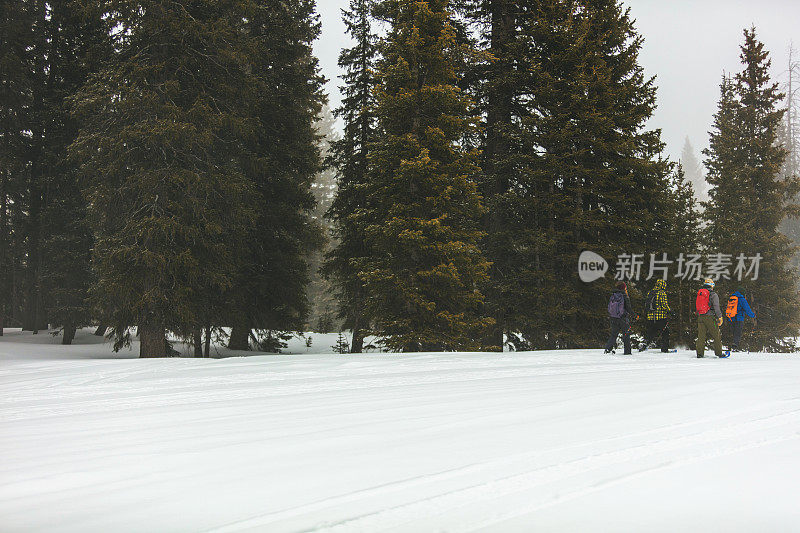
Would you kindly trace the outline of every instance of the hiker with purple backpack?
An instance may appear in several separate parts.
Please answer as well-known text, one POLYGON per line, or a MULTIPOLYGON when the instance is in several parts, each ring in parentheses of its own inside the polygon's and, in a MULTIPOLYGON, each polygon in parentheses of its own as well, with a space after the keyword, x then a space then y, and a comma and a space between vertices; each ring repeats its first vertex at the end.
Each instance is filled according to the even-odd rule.
POLYGON ((619 334, 623 335, 624 355, 631 355, 630 323, 628 318, 633 316, 633 311, 627 290, 627 286, 623 281, 619 281, 611 295, 608 306, 608 310, 611 330, 611 334, 605 347, 605 353, 615 353, 615 348, 619 334))

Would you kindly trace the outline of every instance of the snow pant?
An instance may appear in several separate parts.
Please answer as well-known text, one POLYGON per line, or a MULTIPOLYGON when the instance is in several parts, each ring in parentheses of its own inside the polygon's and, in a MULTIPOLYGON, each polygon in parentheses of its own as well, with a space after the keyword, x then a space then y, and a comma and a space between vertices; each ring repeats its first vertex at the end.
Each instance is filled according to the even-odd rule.
POLYGON ((740 344, 743 331, 744 321, 732 321, 731 325, 733 336, 732 349, 738 349, 740 344))
POLYGON ((628 355, 631 354, 630 328, 627 316, 622 318, 610 318, 611 335, 608 340, 605 349, 607 353, 615 348, 618 336, 622 333, 624 349, 624 354, 628 355))
POLYGON ((720 330, 717 324, 717 319, 712 312, 707 314, 698 316, 698 336, 696 346, 697 356, 703 356, 704 354, 706 341, 708 337, 712 338, 714 342, 714 350, 717 357, 722 356, 722 346, 720 330))
POLYGON ((645 345, 648 346, 653 342, 659 342, 659 348, 663 351, 667 351, 669 348, 669 341, 670 333, 667 319, 659 319, 657 320, 647 320, 647 323, 645 337, 645 345))

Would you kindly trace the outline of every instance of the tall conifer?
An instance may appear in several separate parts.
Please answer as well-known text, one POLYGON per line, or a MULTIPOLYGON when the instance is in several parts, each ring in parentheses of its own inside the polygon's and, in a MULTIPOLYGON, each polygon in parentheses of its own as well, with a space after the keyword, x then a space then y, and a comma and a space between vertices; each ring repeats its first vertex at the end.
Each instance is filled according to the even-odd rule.
POLYGON ((258 86, 248 95, 247 103, 258 126, 252 149, 256 157, 253 164, 245 168, 245 175, 258 194, 256 223, 249 228, 246 240, 241 250, 242 264, 236 276, 234 286, 227 296, 229 307, 225 317, 232 327, 229 348, 247 350, 252 329, 285 331, 301 329, 309 311, 305 290, 310 278, 306 258, 309 249, 322 245, 320 228, 310 217, 315 202, 311 189, 314 178, 322 166, 315 123, 323 105, 322 78, 311 46, 321 31, 314 0, 290 0, 283 2, 260 0, 247 26, 247 33, 255 38, 254 53, 248 57, 258 86))
POLYGON ((243 173, 251 163, 246 141, 254 135, 256 125, 248 114, 253 83, 242 20, 251 14, 246 2, 234 0, 167 3, 147 0, 134 3, 110 0, 100 4, 103 16, 114 31, 118 53, 80 92, 74 102, 83 128, 70 149, 88 181, 90 212, 96 235, 94 258, 97 280, 94 289, 95 302, 111 320, 121 341, 128 326, 138 325, 142 357, 166 356, 165 330, 186 334, 197 322, 202 292, 221 291, 231 285, 237 268, 235 249, 241 246, 245 227, 252 222, 250 199, 256 195, 243 173))
POLYGON ((709 224, 709 249, 714 252, 736 256, 743 253, 747 257, 761 256, 758 281, 745 274, 742 284, 724 279, 719 288, 727 293, 738 285, 744 288, 757 316, 757 324, 748 339, 750 350, 786 351, 795 348, 794 340, 800 328, 800 301, 797 290, 797 274, 790 264, 794 250, 788 238, 777 229, 784 216, 798 217, 800 209, 792 202, 800 187, 797 178, 780 179, 780 172, 787 150, 776 142, 778 128, 785 112, 780 107, 782 96, 768 73, 771 63, 768 53, 752 28, 744 31, 744 42, 741 46, 742 71, 733 78, 723 77, 719 106, 710 138, 710 148, 704 151, 711 190, 705 216, 709 224))
POLYGON ((529 158, 525 163, 525 178, 519 186, 526 191, 530 248, 536 252, 528 274, 538 281, 540 293, 528 330, 523 332, 532 346, 557 348, 595 346, 607 330, 605 305, 608 286, 580 282, 575 266, 580 252, 588 249, 612 260, 623 253, 655 253, 665 246, 669 225, 668 162, 662 159, 661 131, 645 129, 655 107, 655 80, 646 78, 637 58, 643 42, 628 11, 616 0, 565 2, 538 2, 521 20, 523 34, 530 36, 530 116, 523 121, 529 158))
POLYGON ((477 154, 459 145, 478 125, 471 100, 455 86, 459 76, 454 66, 468 53, 456 38, 446 0, 419 2, 411 0, 385 0, 378 5, 378 15, 389 23, 389 31, 382 44, 377 76, 377 114, 382 135, 370 150, 366 206, 358 217, 364 226, 369 256, 358 262, 367 293, 366 305, 378 332, 390 348, 408 351, 474 349, 489 322, 477 316, 484 297, 478 289, 485 279, 488 266, 479 249, 479 219, 483 211, 475 182, 477 154))
POLYGON ((364 308, 365 296, 364 282, 359 275, 358 264, 367 254, 364 229, 359 222, 360 211, 367 203, 368 166, 367 157, 368 149, 377 139, 377 128, 375 116, 375 97, 373 91, 377 52, 377 39, 372 30, 371 12, 374 0, 351 0, 348 10, 342 12, 346 30, 353 40, 353 46, 341 51, 338 64, 344 71, 342 92, 344 96, 341 107, 334 114, 344 122, 344 133, 341 139, 331 144, 331 163, 338 169, 338 190, 327 215, 333 223, 337 242, 336 246, 327 256, 323 273, 333 281, 337 291, 338 313, 344 327, 352 331, 351 353, 362 352, 364 334, 371 324, 364 308))

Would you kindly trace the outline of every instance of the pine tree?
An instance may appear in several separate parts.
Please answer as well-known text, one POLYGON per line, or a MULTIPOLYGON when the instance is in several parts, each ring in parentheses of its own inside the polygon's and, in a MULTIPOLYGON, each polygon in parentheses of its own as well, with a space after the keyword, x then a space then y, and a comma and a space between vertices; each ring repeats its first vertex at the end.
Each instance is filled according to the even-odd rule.
POLYGON ((90 266, 92 231, 86 216, 87 204, 78 180, 77 163, 66 158, 66 149, 75 140, 78 125, 71 113, 69 98, 99 69, 101 64, 111 53, 107 29, 94 12, 74 9, 65 2, 52 3, 49 17, 50 37, 53 43, 48 60, 48 95, 47 114, 45 187, 47 192, 42 211, 42 241, 41 288, 48 319, 53 326, 62 328, 62 344, 70 344, 77 328, 89 324, 92 317, 88 297, 88 291, 92 276, 90 266))
POLYGON ((373 0, 351 0, 349 9, 342 12, 346 30, 354 42, 353 47, 342 50, 339 59, 339 66, 344 71, 342 92, 344 96, 341 107, 334 114, 344 122, 344 133, 341 139, 332 143, 330 161, 338 170, 338 184, 337 193, 327 214, 333 225, 337 244, 327 255, 322 273, 336 286, 339 316, 344 326, 352 331, 351 351, 359 354, 362 350, 365 333, 369 328, 369 319, 364 310, 365 289, 356 264, 368 254, 363 226, 359 223, 360 208, 365 205, 368 179, 367 162, 367 149, 378 139, 375 115, 374 76, 377 54, 376 37, 373 33, 371 19, 373 0))
POLYGON ((530 115, 523 121, 525 150, 531 155, 525 163, 525 178, 518 186, 526 194, 526 202, 519 207, 527 214, 525 242, 535 259, 524 276, 536 281, 538 293, 529 324, 522 332, 531 346, 538 348, 561 348, 595 346, 607 334, 606 307, 608 287, 600 283, 584 284, 576 276, 575 263, 582 250, 591 250, 611 260, 623 253, 650 253, 665 248, 669 225, 668 162, 661 158, 660 131, 644 129, 655 108, 655 80, 646 78, 637 58, 643 43, 628 12, 616 0, 572 2, 542 2, 521 19, 521 32, 530 36, 530 115))
POLYGON ((482 251, 491 264, 489 282, 483 287, 486 297, 484 313, 495 321, 484 342, 484 349, 501 351, 505 336, 525 328, 530 314, 529 306, 535 297, 537 282, 525 274, 534 258, 525 252, 531 249, 523 240, 527 221, 521 208, 525 201, 525 191, 517 186, 522 180, 520 173, 526 158, 531 152, 522 144, 520 123, 530 112, 523 103, 530 87, 525 65, 529 58, 526 45, 530 40, 519 30, 525 2, 513 0, 486 0, 467 2, 467 13, 481 31, 481 44, 489 55, 477 64, 471 79, 485 123, 481 144, 481 160, 480 191, 487 209, 483 219, 483 227, 487 237, 482 240, 482 251))
POLYGON ((446 1, 384 0, 375 10, 389 24, 389 31, 381 46, 381 59, 377 68, 376 110, 382 135, 368 154, 367 204, 357 218, 363 224, 369 256, 358 261, 367 294, 366 306, 378 332, 388 347, 405 351, 474 349, 479 346, 479 337, 491 322, 478 316, 483 297, 477 288, 486 278, 488 266, 477 245, 482 235, 478 227, 483 211, 474 178, 478 173, 477 154, 462 147, 458 142, 475 131, 478 122, 471 100, 455 86, 459 76, 455 66, 468 52, 457 40, 446 1))
MULTIPOLYGON (((119 344, 125 341, 127 326, 138 325, 141 357, 166 356, 165 330, 186 334, 197 324, 202 295, 211 290, 218 294, 230 286, 237 271, 237 255, 247 227, 253 226, 252 201, 256 194, 243 174, 254 164, 249 149, 257 128, 249 114, 254 83, 248 53, 252 44, 242 29, 242 21, 252 13, 248 2, 234 0, 166 3, 147 0, 134 3, 112 0, 102 3, 102 17, 114 31, 116 55, 75 97, 76 112, 83 125, 70 150, 88 182, 91 221, 95 230, 94 266, 98 277, 93 289, 94 302, 115 327, 119 344)), ((96 5, 86 0, 87 9, 96 5)))
MULTIPOLYGON (((695 254, 701 251, 702 221, 693 185, 684 172, 682 165, 678 164, 671 178, 671 193, 670 228, 667 247, 663 250, 673 261, 683 254, 685 259, 688 254, 695 254)), ((698 284, 696 280, 686 279, 682 276, 669 282, 668 287, 670 306, 676 314, 674 322, 671 327, 675 341, 688 346, 693 346, 694 335, 692 315, 698 284)))
MULTIPOLYGON (((781 177, 800 177, 800 63, 797 59, 797 54, 793 47, 789 48, 789 58, 788 79, 785 87, 786 95, 786 112, 778 133, 778 143, 784 146, 788 152, 781 171, 781 177)), ((800 220, 786 217, 781 224, 781 231, 790 238, 796 247, 800 246, 800 220)), ((792 262, 794 268, 800 268, 800 247, 792 262)), ((800 203, 800 198, 795 198, 795 203, 800 203)))
POLYGON ((680 163, 686 178, 691 184, 696 196, 698 202, 707 201, 708 197, 707 190, 708 186, 703 175, 702 167, 698 159, 693 147, 687 135, 681 152, 680 163))
POLYGON ((800 189, 797 179, 778 179, 787 150, 776 143, 777 131, 784 112, 779 106, 782 96, 769 75, 770 61, 768 53, 752 28, 744 31, 744 42, 741 48, 742 71, 733 78, 723 77, 719 105, 710 139, 710 148, 704 151, 711 191, 705 214, 708 224, 709 247, 711 251, 736 256, 741 253, 748 257, 762 255, 758 281, 747 277, 739 284, 732 280, 720 284, 720 294, 726 293, 737 287, 743 287, 757 316, 757 324, 749 341, 751 350, 785 351, 793 349, 794 343, 788 337, 796 337, 800 328, 800 302, 797 291, 797 274, 789 264, 794 251, 788 238, 777 230, 784 215, 797 216, 800 212, 791 201, 800 189))
POLYGON ((24 132, 29 129, 29 116, 32 105, 32 71, 31 50, 33 39, 33 1, 3 2, 0 6, 0 228, 0 336, 9 319, 19 318, 19 308, 15 304, 18 300, 15 289, 19 289, 19 274, 22 270, 22 255, 23 237, 21 225, 23 214, 21 210, 27 179, 27 155, 29 151, 28 139, 24 132))
POLYGON ((310 279, 306 258, 310 250, 322 244, 321 229, 310 217, 315 202, 311 189, 314 178, 322 168, 315 123, 324 100, 317 59, 313 55, 312 44, 321 31, 313 0, 291 0, 284 2, 258 0, 258 9, 248 24, 248 32, 258 41, 250 59, 259 86, 250 96, 247 106, 254 108, 254 115, 260 125, 253 149, 258 158, 255 164, 245 169, 247 178, 259 194, 256 223, 251 227, 242 250, 243 260, 233 288, 227 296, 229 307, 226 318, 232 329, 228 346, 232 349, 247 350, 252 329, 275 331, 300 330, 309 314, 305 289, 310 279))
MULTIPOLYGON (((323 232, 324 244, 319 248, 311 250, 306 258, 309 266, 310 281, 307 288, 307 294, 310 309, 308 319, 310 325, 325 323, 330 331, 334 328, 336 300, 333 285, 320 271, 325 257, 336 245, 332 221, 326 217, 337 193, 337 171, 332 165, 328 164, 315 176, 312 188, 315 200, 315 207, 311 213, 311 220, 320 226, 323 232)), ((339 135, 335 128, 335 118, 326 104, 316 123, 315 128, 320 139, 319 148, 321 156, 326 162, 330 162, 331 144, 339 140, 339 135)))

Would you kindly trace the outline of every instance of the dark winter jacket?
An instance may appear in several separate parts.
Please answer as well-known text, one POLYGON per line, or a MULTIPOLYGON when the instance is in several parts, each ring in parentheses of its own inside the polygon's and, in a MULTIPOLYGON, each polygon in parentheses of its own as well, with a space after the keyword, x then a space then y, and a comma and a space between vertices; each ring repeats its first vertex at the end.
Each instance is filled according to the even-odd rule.
POLYGON ((738 290, 731 295, 738 297, 738 306, 737 315, 730 321, 740 322, 744 322, 746 316, 752 318, 756 317, 745 297, 738 290))
POLYGON ((666 289, 666 281, 662 279, 657 280, 653 289, 648 296, 648 300, 652 293, 654 297, 655 309, 654 311, 647 311, 647 320, 660 320, 667 319, 668 315, 671 310, 668 304, 666 289))
POLYGON ((618 289, 612 290, 612 295, 615 293, 619 293, 623 294, 624 300, 624 313, 621 319, 627 319, 634 314, 633 313, 632 306, 628 294, 618 289))

